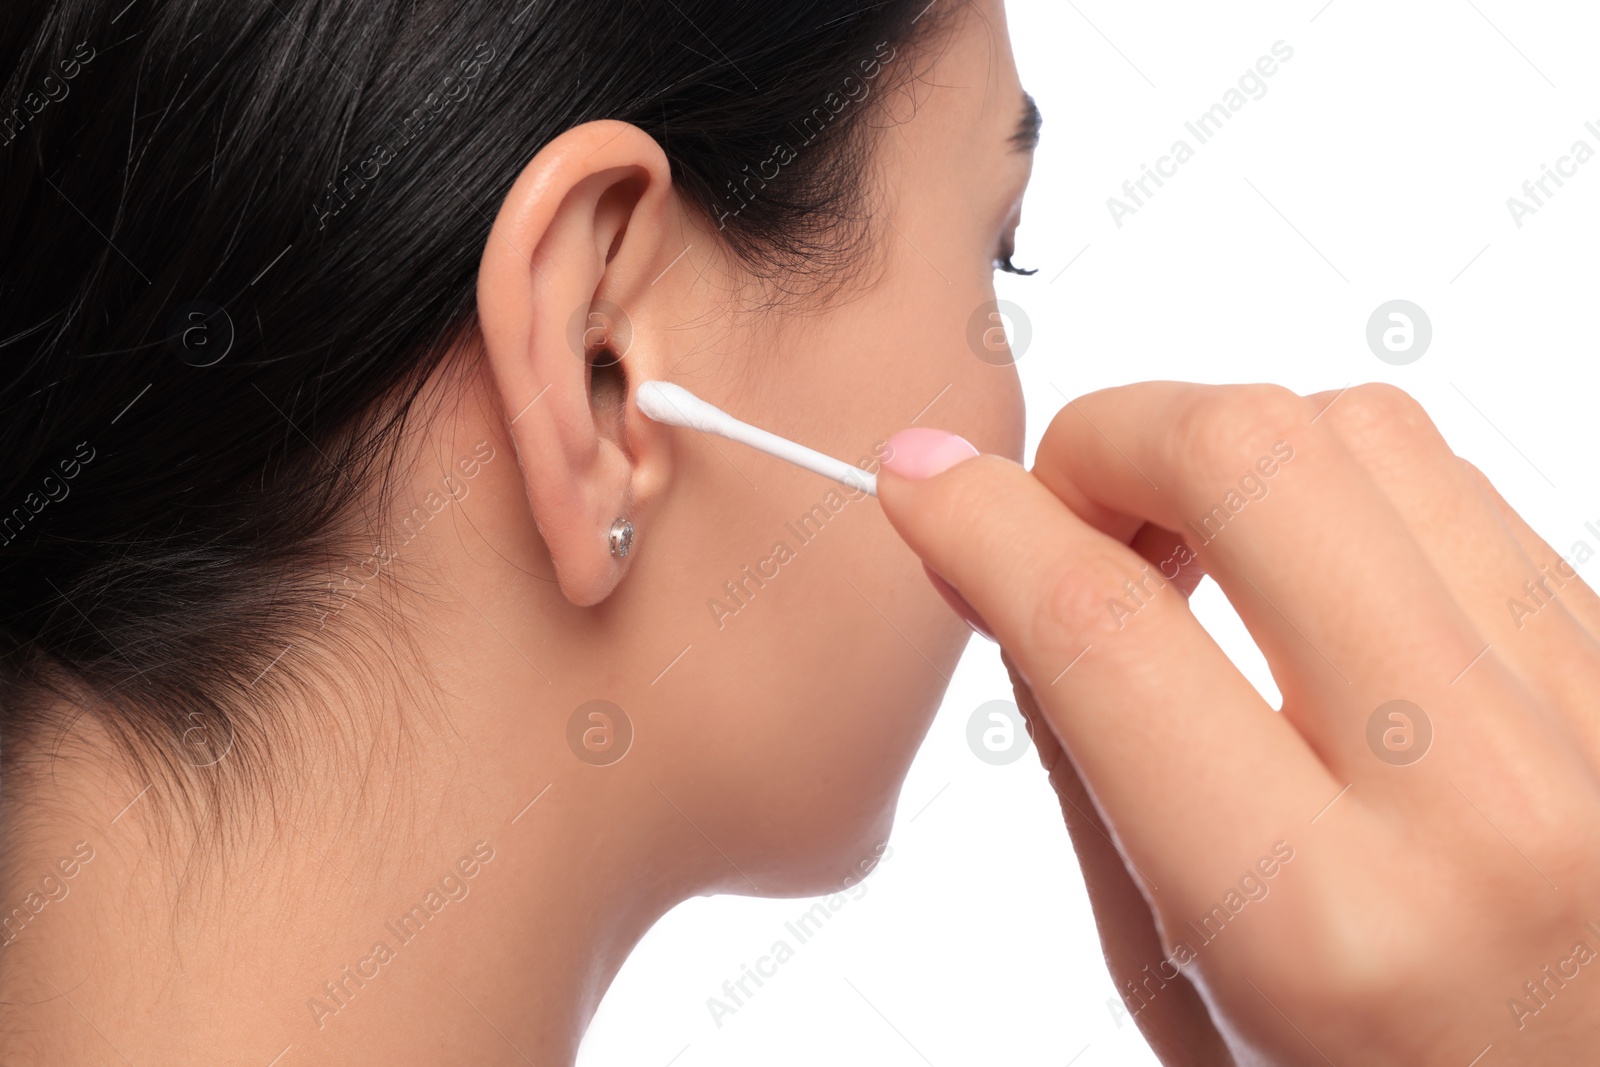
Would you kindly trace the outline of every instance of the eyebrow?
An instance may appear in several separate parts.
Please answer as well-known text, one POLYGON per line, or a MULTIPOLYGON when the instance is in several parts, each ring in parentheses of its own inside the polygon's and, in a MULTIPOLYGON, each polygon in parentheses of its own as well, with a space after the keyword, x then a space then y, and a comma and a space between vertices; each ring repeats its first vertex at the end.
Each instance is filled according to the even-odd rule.
POLYGON ((1031 152, 1039 143, 1042 120, 1042 115, 1033 97, 1024 91, 1023 98, 1023 110, 1017 128, 1010 138, 1010 142, 1018 152, 1031 152))

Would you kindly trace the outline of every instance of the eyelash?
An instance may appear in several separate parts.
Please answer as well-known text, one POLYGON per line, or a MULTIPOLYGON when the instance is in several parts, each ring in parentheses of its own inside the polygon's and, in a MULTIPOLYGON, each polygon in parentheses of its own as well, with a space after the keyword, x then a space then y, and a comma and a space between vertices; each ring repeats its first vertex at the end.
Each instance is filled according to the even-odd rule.
POLYGON ((1008 236, 993 263, 994 269, 1020 276, 1030 276, 1037 273, 1037 269, 1026 269, 1017 267, 1013 261, 1015 253, 1014 244, 1014 233, 1008 236))
POLYGON ((1017 267, 1012 260, 1013 253, 1006 253, 995 260, 994 265, 996 269, 1009 273, 1022 276, 1030 276, 1038 273, 1037 269, 1025 269, 1017 267))

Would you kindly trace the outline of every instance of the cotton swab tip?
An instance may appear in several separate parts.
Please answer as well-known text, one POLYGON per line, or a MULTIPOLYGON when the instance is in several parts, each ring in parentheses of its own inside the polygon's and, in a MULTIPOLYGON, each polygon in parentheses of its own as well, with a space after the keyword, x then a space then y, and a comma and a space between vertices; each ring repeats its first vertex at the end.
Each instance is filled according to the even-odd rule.
POLYGON ((652 380, 640 383, 635 395, 635 403, 641 412, 654 421, 714 434, 736 441, 875 497, 877 493, 876 477, 871 473, 739 420, 696 396, 683 387, 664 381, 652 380))
POLYGON ((715 433, 726 423, 728 416, 682 387, 666 381, 652 380, 641 383, 636 393, 636 402, 641 411, 654 421, 715 433))

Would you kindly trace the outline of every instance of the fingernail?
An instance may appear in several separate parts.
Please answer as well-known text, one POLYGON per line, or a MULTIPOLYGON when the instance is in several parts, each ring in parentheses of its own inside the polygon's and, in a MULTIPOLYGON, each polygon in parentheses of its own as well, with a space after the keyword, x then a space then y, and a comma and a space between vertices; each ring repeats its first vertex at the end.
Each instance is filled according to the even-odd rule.
POLYGON ((956 589, 924 563, 924 570, 935 589, 952 609, 977 633, 990 641, 998 643, 987 623, 956 589))
POLYGON ((898 432, 887 441, 882 461, 883 468, 897 475, 916 480, 926 479, 942 472, 962 461, 978 455, 978 450, 964 438, 944 430, 929 428, 913 427, 898 432))

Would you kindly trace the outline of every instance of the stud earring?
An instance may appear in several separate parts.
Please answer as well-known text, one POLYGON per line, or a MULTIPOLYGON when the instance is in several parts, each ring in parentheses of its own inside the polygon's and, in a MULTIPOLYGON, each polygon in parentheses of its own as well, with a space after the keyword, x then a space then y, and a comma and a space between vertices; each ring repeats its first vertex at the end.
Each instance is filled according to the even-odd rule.
POLYGON ((633 524, 626 519, 617 518, 610 528, 608 536, 610 552, 614 557, 623 558, 627 556, 633 544, 635 533, 633 524))

